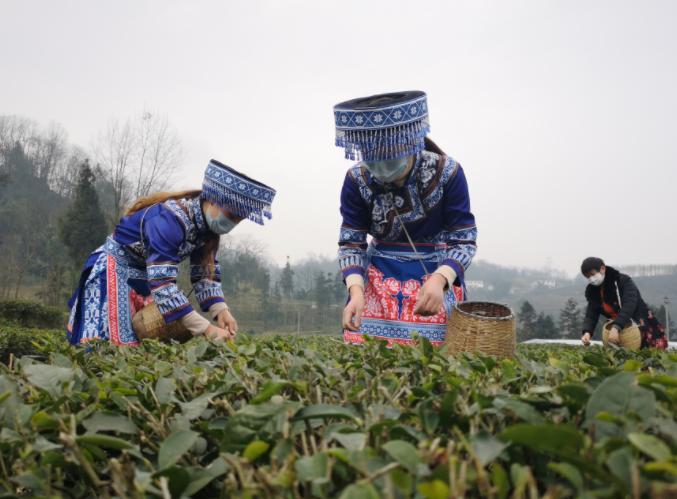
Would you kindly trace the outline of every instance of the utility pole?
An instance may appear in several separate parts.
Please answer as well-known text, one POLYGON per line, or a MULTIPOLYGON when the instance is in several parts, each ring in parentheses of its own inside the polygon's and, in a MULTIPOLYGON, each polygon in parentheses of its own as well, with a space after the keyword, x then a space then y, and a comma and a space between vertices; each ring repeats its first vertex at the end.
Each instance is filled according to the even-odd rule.
POLYGON ((300 322, 301 324, 300 315, 300 308, 301 307, 297 308, 297 335, 300 335, 300 322))
POLYGON ((670 303, 670 301, 667 295, 664 297, 665 319, 665 331, 668 342, 670 341, 670 331, 669 314, 669 310, 668 310, 670 303))

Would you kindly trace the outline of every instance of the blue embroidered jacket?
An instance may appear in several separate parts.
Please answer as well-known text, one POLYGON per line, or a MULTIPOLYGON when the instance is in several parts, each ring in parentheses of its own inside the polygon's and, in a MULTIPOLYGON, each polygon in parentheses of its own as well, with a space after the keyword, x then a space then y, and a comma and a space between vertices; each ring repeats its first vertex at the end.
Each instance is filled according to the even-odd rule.
POLYGON ((212 276, 209 269, 201 266, 205 241, 209 231, 203 216, 199 198, 189 199, 170 200, 139 211, 129 216, 122 218, 116 227, 112 237, 126 249, 141 266, 145 264, 148 277, 148 283, 155 302, 166 321, 171 322, 193 311, 187 297, 177 286, 179 263, 187 257, 190 257, 191 282, 194 286, 196 297, 203 311, 207 311, 212 304, 225 301, 221 285, 220 268, 215 259, 212 276))
POLYGON ((461 166, 450 157, 425 150, 417 155, 412 169, 403 187, 386 185, 371 177, 365 166, 357 164, 347 172, 341 194, 341 212, 343 220, 340 232, 338 257, 344 279, 351 274, 358 273, 365 277, 367 234, 380 241, 409 243, 396 216, 395 206, 414 243, 432 243, 444 246, 444 255, 441 265, 452 266, 460 280, 464 279, 464 274, 476 252, 477 230, 474 217, 471 212, 467 183, 461 166))

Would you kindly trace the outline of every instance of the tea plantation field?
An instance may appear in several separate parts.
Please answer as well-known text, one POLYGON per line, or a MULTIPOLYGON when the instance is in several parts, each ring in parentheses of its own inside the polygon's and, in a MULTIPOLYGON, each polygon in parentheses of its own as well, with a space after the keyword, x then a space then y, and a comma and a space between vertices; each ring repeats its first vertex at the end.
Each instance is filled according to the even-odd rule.
POLYGON ((241 336, 234 344, 216 345, 197 339, 181 346, 147 342, 137 348, 120 349, 97 343, 86 349, 69 347, 60 335, 25 329, 14 341, 7 329, 0 332, 0 497, 341 497, 345 498, 550 497, 677 497, 677 354, 545 346, 521 346, 514 361, 472 355, 453 358, 423 342, 418 347, 388 349, 376 342, 359 347, 344 346, 336 337, 241 336))

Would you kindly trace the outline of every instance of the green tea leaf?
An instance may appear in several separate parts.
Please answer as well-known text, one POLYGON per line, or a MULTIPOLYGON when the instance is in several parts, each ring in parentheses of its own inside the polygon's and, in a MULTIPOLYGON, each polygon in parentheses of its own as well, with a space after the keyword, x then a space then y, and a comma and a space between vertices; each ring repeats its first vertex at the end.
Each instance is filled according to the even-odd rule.
POLYGON ((635 461, 633 456, 632 451, 629 447, 622 447, 610 453, 606 462, 607 466, 611 472, 620 482, 624 484, 627 490, 631 490, 632 484, 632 468, 635 461))
POLYGON ((74 368, 59 367, 51 365, 39 364, 32 364, 23 368, 23 372, 25 373, 28 380, 31 384, 48 392, 53 396, 57 396, 61 394, 61 386, 65 383, 72 381, 75 374, 74 368))
POLYGON ((248 444, 243 453, 243 457, 245 457, 249 462, 253 462, 261 456, 267 452, 270 447, 268 443, 260 440, 256 440, 248 444))
POLYGON ((670 462, 650 462, 643 465, 643 470, 650 473, 666 473, 671 475, 677 478, 677 465, 670 462))
POLYGON ((174 379, 165 377, 161 377, 157 380, 154 391, 157 398, 160 404, 167 404, 171 402, 174 396, 176 388, 176 383, 174 379))
POLYGON ((387 453, 397 462, 410 472, 415 474, 418 465, 421 461, 416 448, 411 443, 400 440, 393 440, 388 442, 382 446, 383 450, 387 453))
POLYGON ((668 461, 670 458, 672 453, 667 445, 656 437, 652 435, 637 433, 630 433, 628 436, 628 440, 639 450, 657 461, 668 461))
POLYGON ((422 496, 427 499, 447 499, 449 496, 449 489, 448 485, 444 482, 440 480, 433 480, 435 481, 421 483, 417 487, 417 489, 422 496))
POLYGON ((576 454, 583 445, 583 435, 576 429, 570 426, 545 423, 546 424, 519 424, 509 427, 500 434, 501 440, 507 441, 530 448, 537 451, 545 452, 557 455, 576 454))
POLYGON ((571 382, 562 384, 558 387, 557 392, 569 402, 577 407, 577 408, 584 407, 588 401, 591 393, 589 387, 582 383, 574 383, 571 382))
POLYGON ((268 400, 273 396, 281 392, 285 388, 291 385, 291 383, 287 381, 276 381, 268 380, 263 386, 261 390, 252 400, 252 404, 258 404, 264 402, 268 400))
POLYGON ((582 492, 584 484, 583 477, 580 471, 574 466, 568 463, 564 462, 552 462, 548 464, 549 468, 556 472, 570 482, 575 488, 577 492, 582 492))
POLYGON ((91 445, 103 448, 119 450, 130 449, 134 447, 134 445, 127 441, 119 438, 101 434, 86 434, 81 436, 76 437, 76 442, 79 444, 91 445))
POLYGON ((319 453, 312 456, 302 458, 296 461, 295 468, 297 475, 299 481, 304 482, 312 481, 313 480, 326 477, 328 472, 328 458, 326 454, 322 453, 319 453))
POLYGON ((50 441, 39 434, 32 446, 35 451, 40 453, 47 452, 51 450, 55 450, 60 449, 63 447, 61 444, 57 444, 50 441))
POLYGON ((294 419, 299 420, 321 418, 326 418, 349 419, 357 422, 359 419, 351 409, 336 405, 322 404, 313 405, 304 407, 295 415, 294 419))
POLYGON ((348 486, 344 489, 338 499, 379 499, 381 497, 372 484, 353 484, 348 486))
POLYGON ((483 434, 472 437, 471 442, 474 454, 480 462, 482 466, 485 466, 498 457, 509 444, 500 441, 491 435, 483 434))
POLYGON ((179 404, 185 417, 186 417, 190 420, 198 418, 207 407, 210 400, 218 394, 215 392, 210 392, 202 395, 188 402, 184 402, 179 404))
POLYGON ((114 431, 118 433, 130 434, 134 434, 138 433, 138 429, 136 426, 128 417, 112 413, 102 412, 96 412, 89 418, 83 421, 83 425, 89 432, 96 433, 103 431, 114 431))
POLYGON ((332 437, 348 450, 357 451, 363 450, 366 444, 367 439, 367 435, 364 433, 344 433, 336 432, 332 434, 332 437))
POLYGON ((191 448, 197 439, 199 434, 193 431, 188 431, 182 430, 173 433, 163 441, 160 447, 158 457, 158 468, 163 469, 168 467, 178 462, 191 448))
POLYGON ((168 478, 168 484, 171 497, 182 497, 182 495, 189 485, 191 481, 190 473, 185 469, 175 466, 171 466, 161 471, 157 476, 164 476, 168 478))
POLYGON ((37 411, 31 418, 31 423, 37 431, 52 430, 58 428, 59 424, 58 420, 57 420, 50 415, 44 411, 37 411))
POLYGON ((542 423, 544 420, 542 416, 534 407, 527 403, 517 400, 512 399, 496 398, 493 402, 494 406, 499 409, 505 409, 512 412, 521 419, 530 423, 542 423))
POLYGON ((497 492, 499 499, 506 499, 510 490, 510 481, 507 473, 501 465, 497 463, 493 463, 491 467, 491 481, 493 485, 497 488, 497 492))
POLYGON ((588 425, 593 424, 596 428, 595 437, 622 436, 622 429, 618 426, 608 422, 595 421, 597 414, 601 412, 606 412, 618 416, 625 416, 631 414, 638 416, 643 421, 648 421, 655 413, 656 400, 653 392, 636 385, 635 374, 627 372, 620 372, 606 379, 596 388, 590 397, 586 409, 586 421, 588 425))

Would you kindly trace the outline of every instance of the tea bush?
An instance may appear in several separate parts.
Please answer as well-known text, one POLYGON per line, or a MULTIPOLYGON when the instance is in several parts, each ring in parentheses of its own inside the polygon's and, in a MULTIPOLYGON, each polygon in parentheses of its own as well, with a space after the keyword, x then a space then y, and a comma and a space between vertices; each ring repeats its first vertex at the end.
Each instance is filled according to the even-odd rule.
POLYGON ((28 356, 0 368, 0 490, 7 498, 22 495, 86 497, 341 497, 345 498, 550 497, 675 497, 677 474, 677 354, 666 352, 639 352, 563 347, 521 346, 513 361, 468 354, 451 359, 425 341, 415 347, 389 349, 374 341, 362 346, 346 346, 333 337, 266 336, 253 338, 242 336, 234 344, 214 345, 198 338, 182 346, 147 342, 136 348, 118 348, 99 343, 76 349, 52 335, 35 347, 49 355, 43 362, 28 356))
POLYGON ((19 300, 17 301, 0 301, 0 321, 14 323, 22 327, 45 328, 60 328, 65 326, 66 318, 66 312, 62 309, 54 307, 50 307, 36 302, 19 300))

